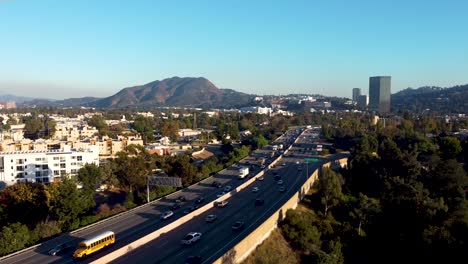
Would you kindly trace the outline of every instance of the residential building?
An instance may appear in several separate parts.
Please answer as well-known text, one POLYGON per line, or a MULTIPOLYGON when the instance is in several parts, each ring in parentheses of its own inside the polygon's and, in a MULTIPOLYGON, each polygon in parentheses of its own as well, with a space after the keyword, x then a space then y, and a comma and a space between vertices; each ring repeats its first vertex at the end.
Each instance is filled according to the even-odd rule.
POLYGON ((272 108, 264 107, 243 107, 239 110, 242 112, 250 112, 254 113, 270 115, 272 112, 272 108))
POLYGON ((97 146, 89 146, 85 149, 75 149, 65 145, 63 149, 49 150, 37 150, 15 151, 0 152, 0 181, 8 185, 23 182, 31 182, 48 183, 60 181, 61 177, 66 175, 75 176, 80 168, 89 163, 99 165, 99 156, 97 146))
POLYGON ((390 112, 390 108, 391 86, 391 76, 377 76, 373 77, 370 77, 369 82, 369 108, 380 113, 386 113, 390 112))

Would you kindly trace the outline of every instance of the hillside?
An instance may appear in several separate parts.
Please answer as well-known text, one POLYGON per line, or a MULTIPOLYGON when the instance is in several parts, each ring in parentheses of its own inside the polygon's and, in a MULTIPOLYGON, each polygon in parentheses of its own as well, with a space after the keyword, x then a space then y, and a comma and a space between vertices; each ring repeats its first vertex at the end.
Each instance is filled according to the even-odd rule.
POLYGON ((184 78, 174 77, 159 81, 155 81, 144 85, 125 88, 111 96, 88 103, 87 105, 102 108, 142 107, 155 106, 173 106, 196 107, 233 107, 243 105, 248 103, 253 96, 228 89, 220 89, 208 80, 204 78, 194 78, 188 77, 184 78))
POLYGON ((428 86, 415 89, 409 88, 392 95, 391 101, 392 105, 392 111, 396 112, 408 110, 417 112, 421 112, 427 109, 434 112, 455 113, 463 113, 467 111, 468 107, 468 84, 466 85, 456 86, 451 88, 429 87, 428 86))

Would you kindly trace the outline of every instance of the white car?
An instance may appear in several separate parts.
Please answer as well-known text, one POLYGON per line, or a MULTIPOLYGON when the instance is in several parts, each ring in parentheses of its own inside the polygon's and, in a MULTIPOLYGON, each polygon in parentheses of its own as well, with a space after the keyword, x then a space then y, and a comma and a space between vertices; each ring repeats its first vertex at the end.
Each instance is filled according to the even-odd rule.
POLYGON ((279 185, 283 185, 283 180, 278 180, 277 183, 279 185))
POLYGON ((257 193, 259 190, 259 188, 257 187, 253 187, 252 191, 253 193, 257 193))
POLYGON ((216 202, 213 204, 217 207, 221 208, 227 206, 229 202, 225 200, 217 202, 216 202))
POLYGON ((196 242, 201 238, 202 234, 203 233, 195 232, 191 232, 187 234, 181 242, 184 245, 190 245, 196 242))
POLYGON ((261 176, 257 178, 258 181, 262 181, 265 179, 263 178, 265 177, 261 176))
POLYGON ((171 211, 166 211, 162 213, 161 216, 161 220, 165 220, 169 218, 175 214, 171 211))

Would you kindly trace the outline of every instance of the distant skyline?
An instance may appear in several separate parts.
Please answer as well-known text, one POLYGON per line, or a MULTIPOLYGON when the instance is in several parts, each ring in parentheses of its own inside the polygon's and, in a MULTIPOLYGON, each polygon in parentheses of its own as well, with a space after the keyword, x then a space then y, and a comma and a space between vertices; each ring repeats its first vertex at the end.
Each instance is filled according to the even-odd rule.
POLYGON ((456 0, 436 1, 429 0, 393 1, 295 0, 217 1, 213 0, 187 1, 176 0, 170 1, 148 0, 131 1, 117 0, 80 0, 0 0, 0 93, 22 96, 58 99, 89 96, 102 97, 110 96, 124 88, 172 77, 205 77, 220 88, 228 88, 247 93, 270 94, 308 93, 351 98, 353 88, 360 87, 363 94, 368 94, 370 76, 392 76, 392 93, 410 87, 416 88, 424 85, 447 87, 468 83, 468 37, 466 33, 468 2, 456 0))

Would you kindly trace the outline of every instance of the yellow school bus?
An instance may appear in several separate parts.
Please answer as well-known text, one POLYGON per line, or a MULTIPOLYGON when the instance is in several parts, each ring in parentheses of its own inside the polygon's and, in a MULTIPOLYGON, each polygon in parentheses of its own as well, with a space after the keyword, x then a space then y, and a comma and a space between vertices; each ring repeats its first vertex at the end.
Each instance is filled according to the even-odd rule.
POLYGON ((96 236, 86 240, 79 243, 77 248, 73 255, 76 258, 81 258, 91 254, 105 247, 114 243, 115 243, 115 236, 114 232, 110 231, 106 231, 106 232, 100 234, 96 236))

